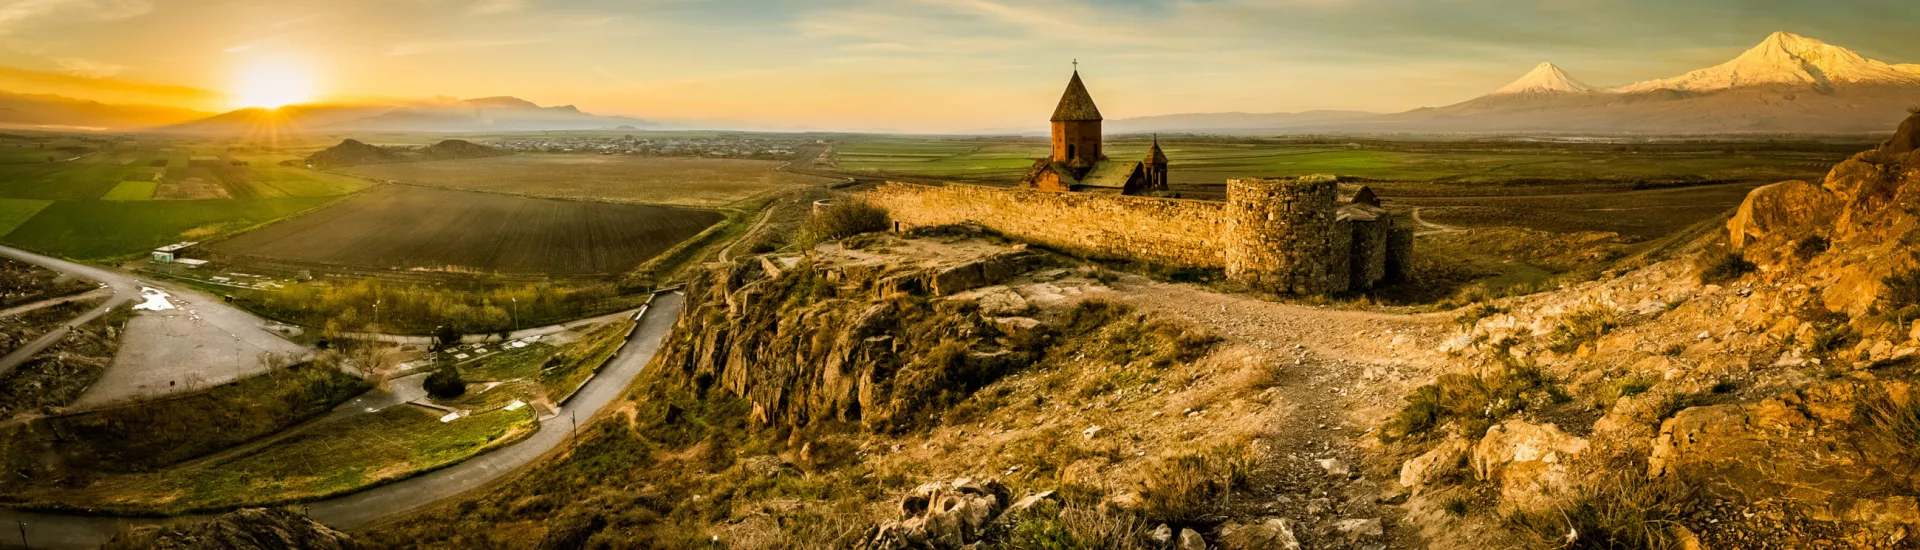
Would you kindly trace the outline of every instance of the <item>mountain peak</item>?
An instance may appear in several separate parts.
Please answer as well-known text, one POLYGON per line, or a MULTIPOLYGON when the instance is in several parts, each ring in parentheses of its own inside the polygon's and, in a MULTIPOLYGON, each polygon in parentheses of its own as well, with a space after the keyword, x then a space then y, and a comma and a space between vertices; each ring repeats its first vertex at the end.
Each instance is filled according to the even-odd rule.
POLYGON ((1596 89, 1572 77, 1551 62, 1542 62, 1524 76, 1493 92, 1494 95, 1586 93, 1596 89))
POLYGON ((1771 34, 1761 42, 1730 61, 1710 68, 1693 71, 1679 77, 1642 82, 1619 88, 1619 92, 1640 92, 1667 89, 1683 91, 1713 91, 1752 85, 1796 85, 1830 90, 1835 85, 1858 84, 1887 84, 1910 85, 1920 84, 1920 65, 1894 65, 1866 58, 1849 49, 1789 32, 1779 31, 1771 34))

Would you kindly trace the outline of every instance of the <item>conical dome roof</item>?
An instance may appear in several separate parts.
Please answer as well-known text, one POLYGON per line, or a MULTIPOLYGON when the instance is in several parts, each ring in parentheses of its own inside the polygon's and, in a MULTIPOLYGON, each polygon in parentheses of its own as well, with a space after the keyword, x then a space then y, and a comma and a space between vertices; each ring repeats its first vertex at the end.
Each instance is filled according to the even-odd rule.
POLYGON ((1054 122, 1075 121, 1098 121, 1103 120, 1093 100, 1081 80, 1076 69, 1050 121, 1054 122))
POLYGON ((1164 164, 1168 162, 1168 159, 1161 148, 1158 143, 1156 135, 1146 155, 1145 161, 1152 164, 1164 164))

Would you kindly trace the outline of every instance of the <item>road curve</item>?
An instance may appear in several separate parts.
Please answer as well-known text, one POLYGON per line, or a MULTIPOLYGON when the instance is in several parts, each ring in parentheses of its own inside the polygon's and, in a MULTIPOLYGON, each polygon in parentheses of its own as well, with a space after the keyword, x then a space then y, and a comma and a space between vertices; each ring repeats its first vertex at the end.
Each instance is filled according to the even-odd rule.
POLYGON ((5 375, 42 351, 66 336, 70 327, 85 324, 104 314, 108 309, 126 302, 139 294, 139 281, 113 271, 35 254, 7 246, 0 246, 0 256, 41 267, 68 275, 100 282, 112 289, 113 294, 101 307, 92 309, 58 326, 36 339, 0 358, 0 377, 5 375))
MULTIPOLYGON (((595 376, 554 415, 540 421, 541 429, 526 439, 443 469, 376 488, 306 504, 312 518, 335 528, 354 529, 446 499, 511 474, 568 442, 575 418, 585 421, 619 398, 631 382, 658 351, 677 318, 685 297, 674 291, 657 295, 633 334, 599 375, 595 376)), ((81 549, 98 547, 124 528, 167 521, 162 519, 83 516, 30 512, 0 509, 0 548, 22 548, 21 529, 24 525, 27 545, 35 549, 81 549)))

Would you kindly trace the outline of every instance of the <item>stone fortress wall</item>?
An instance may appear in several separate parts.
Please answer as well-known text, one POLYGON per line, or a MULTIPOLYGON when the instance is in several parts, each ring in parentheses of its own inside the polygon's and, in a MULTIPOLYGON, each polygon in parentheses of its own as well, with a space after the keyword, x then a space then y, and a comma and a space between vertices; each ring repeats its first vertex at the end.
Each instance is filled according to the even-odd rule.
POLYGON ((1313 176, 1295 179, 1229 179, 1227 202, 1006 188, 963 184, 927 185, 890 182, 864 193, 866 200, 887 210, 896 230, 944 225, 973 224, 1015 239, 1089 258, 1140 261, 1167 266, 1224 269, 1230 279, 1262 290, 1298 294, 1325 294, 1370 288, 1377 282, 1404 278, 1412 242, 1410 230, 1392 227, 1391 217, 1355 218, 1341 214, 1335 177, 1313 176), (1388 251, 1398 242, 1406 249, 1388 251))

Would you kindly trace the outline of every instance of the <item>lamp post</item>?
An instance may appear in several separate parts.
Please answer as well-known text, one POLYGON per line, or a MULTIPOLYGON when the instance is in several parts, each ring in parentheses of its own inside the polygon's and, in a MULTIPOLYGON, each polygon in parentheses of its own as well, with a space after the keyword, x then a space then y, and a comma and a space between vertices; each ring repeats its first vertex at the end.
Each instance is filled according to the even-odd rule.
POLYGON ((517 297, 510 297, 510 302, 512 303, 513 315, 513 319, 515 331, 518 331, 520 327, 518 323, 517 314, 517 297))

